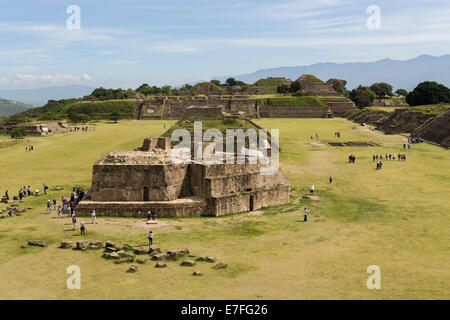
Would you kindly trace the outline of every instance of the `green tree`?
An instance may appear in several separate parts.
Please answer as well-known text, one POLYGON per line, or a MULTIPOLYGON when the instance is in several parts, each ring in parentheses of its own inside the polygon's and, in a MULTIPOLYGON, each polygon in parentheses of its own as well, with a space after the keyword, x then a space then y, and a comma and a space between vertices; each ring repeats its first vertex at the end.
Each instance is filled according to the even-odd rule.
POLYGON ((390 84, 383 82, 379 82, 381 83, 375 83, 370 86, 370 89, 376 94, 377 98, 379 98, 380 99, 385 97, 388 96, 392 97, 394 95, 392 91, 394 89, 393 88, 390 84))
POLYGON ((293 81, 290 85, 290 92, 295 93, 299 91, 300 89, 301 91, 301 86, 300 82, 296 81, 293 81))
POLYGON ((237 83, 235 79, 236 78, 228 78, 226 81, 226 85, 231 87, 232 86, 236 85, 237 83))
POLYGON ((407 102, 410 106, 424 105, 433 104, 438 104, 442 102, 446 103, 450 103, 450 89, 444 85, 433 82, 427 81, 421 83, 412 91, 408 94, 406 98, 407 102))
POLYGON ((349 98, 360 108, 370 106, 376 97, 376 94, 368 87, 364 87, 360 85, 358 88, 352 90, 349 94, 349 98))
POLYGON ((27 134, 26 129, 23 127, 16 127, 10 131, 10 135, 12 139, 20 139, 24 138, 27 134))
POLYGON ((119 117, 120 119, 120 114, 118 110, 116 109, 115 109, 111 112, 110 116, 110 120, 113 120, 115 124, 116 122, 117 124, 119 117))
POLYGON ((277 93, 286 95, 286 93, 290 92, 290 87, 286 84, 284 84, 277 87, 277 93))
POLYGON ((406 97, 408 95, 408 91, 404 89, 399 89, 395 91, 395 94, 399 95, 397 96, 402 96, 406 97))
POLYGON ((221 84, 220 80, 211 80, 210 82, 218 86, 221 86, 221 84))
POLYGON ((344 80, 334 78, 330 78, 326 83, 330 85, 335 91, 342 93, 346 90, 345 85, 346 87, 347 82, 344 80))

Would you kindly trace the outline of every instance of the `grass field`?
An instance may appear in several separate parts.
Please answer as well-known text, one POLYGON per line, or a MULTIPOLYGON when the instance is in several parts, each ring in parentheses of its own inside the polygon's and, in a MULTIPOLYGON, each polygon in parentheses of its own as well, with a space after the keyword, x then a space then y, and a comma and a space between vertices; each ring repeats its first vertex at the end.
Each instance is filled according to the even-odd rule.
MULTIPOLYGON (((101 257, 102 251, 90 250, 84 252, 58 249, 61 240, 81 240, 80 233, 71 231, 70 218, 58 219, 55 213, 46 214, 45 200, 68 196, 73 185, 90 187, 92 164, 112 150, 131 150, 141 145, 143 138, 162 134, 174 121, 122 121, 118 124, 99 123, 96 131, 57 134, 47 137, 33 137, 13 144, 7 136, 0 136, 0 191, 8 188, 11 196, 23 185, 42 188, 42 184, 64 187, 63 191, 50 191, 48 196, 27 198, 21 206, 34 208, 17 217, 0 219, 0 298, 5 299, 410 299, 450 299, 450 196, 450 151, 429 144, 413 145, 406 162, 384 161, 383 170, 377 172, 371 158, 374 153, 402 152, 403 136, 372 132, 362 127, 352 131, 353 123, 343 119, 264 119, 256 122, 263 127, 280 129, 281 167, 292 182, 294 190, 290 205, 266 209, 262 216, 249 216, 245 213, 216 218, 160 219, 158 226, 152 226, 155 242, 164 250, 188 247, 194 255, 209 255, 228 264, 227 268, 215 271, 209 263, 199 263, 194 267, 181 267, 178 262, 169 262, 166 269, 155 269, 153 261, 141 266, 136 274, 126 273, 129 264, 116 264, 101 257), (66 285, 66 267, 77 264, 81 269, 81 290, 67 290, 66 285), (366 287, 367 269, 371 264, 381 267, 381 290, 370 290, 366 287), (332 147, 325 143, 333 141, 369 141, 379 143, 380 147, 332 147), (311 182, 315 184, 320 201, 302 200, 301 195, 307 193, 311 182), (20 248, 30 239, 47 241, 46 248, 20 248), (310 210, 309 223, 302 223, 304 206, 310 210), (356 164, 346 163, 349 154, 356 155, 356 164), (25 152, 25 144, 34 144, 35 152, 25 152), (203 277, 192 277, 193 270, 203 271, 203 277), (322 139, 318 142, 309 140, 316 132, 322 139), (333 136, 335 131, 341 131, 340 140, 333 136), (330 175, 334 177, 333 185, 327 181, 330 175)), ((99 225, 87 224, 87 240, 113 240, 118 244, 145 245, 149 228, 144 221, 124 218, 98 218, 99 225)), ((0 210, 7 206, 0 203, 0 210)))

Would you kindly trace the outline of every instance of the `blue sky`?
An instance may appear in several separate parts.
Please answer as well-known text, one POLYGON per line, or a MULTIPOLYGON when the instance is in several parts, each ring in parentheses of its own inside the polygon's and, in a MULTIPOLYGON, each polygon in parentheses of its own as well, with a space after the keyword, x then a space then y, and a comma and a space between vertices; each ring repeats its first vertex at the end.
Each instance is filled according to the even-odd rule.
POLYGON ((0 0, 0 89, 31 88, 56 85, 79 84, 110 87, 135 88, 143 83, 176 85, 199 80, 209 80, 213 77, 249 73, 263 68, 305 65, 323 62, 345 62, 372 61, 385 58, 408 59, 423 54, 440 55, 450 53, 450 0, 391 0, 387 1, 327 0, 280 0, 276 1, 258 0, 192 0, 188 1, 132 0, 38 0, 0 0), (70 15, 65 12, 69 5, 78 5, 81 10, 81 30, 67 30, 66 21, 70 15), (370 5, 377 5, 381 11, 381 30, 369 30, 366 25, 369 15, 366 11, 370 5))

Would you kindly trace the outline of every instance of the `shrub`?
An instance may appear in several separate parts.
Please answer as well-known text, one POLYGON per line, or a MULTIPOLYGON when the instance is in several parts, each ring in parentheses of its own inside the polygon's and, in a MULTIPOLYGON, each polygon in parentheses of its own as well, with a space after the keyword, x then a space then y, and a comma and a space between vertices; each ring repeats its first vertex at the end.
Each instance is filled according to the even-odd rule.
POLYGON ((18 127, 11 130, 10 133, 11 138, 16 139, 21 139, 25 137, 27 133, 25 128, 23 127, 18 127))

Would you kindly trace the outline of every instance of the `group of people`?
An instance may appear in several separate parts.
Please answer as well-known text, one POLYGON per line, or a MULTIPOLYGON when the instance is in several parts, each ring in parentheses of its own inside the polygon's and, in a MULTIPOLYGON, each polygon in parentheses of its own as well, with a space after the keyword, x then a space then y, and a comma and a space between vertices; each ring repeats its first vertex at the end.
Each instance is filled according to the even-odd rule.
MULTIPOLYGON (((400 153, 397 154, 397 158, 395 153, 391 154, 392 153, 386 153, 384 157, 385 160, 396 160, 396 158, 400 161, 405 161, 406 159, 406 154, 400 153)), ((377 155, 373 155, 373 161, 383 160, 383 156, 381 153, 380 155, 376 154, 377 155)))
POLYGON ((32 145, 28 146, 25 147, 26 152, 29 151, 31 152, 34 151, 34 146, 32 145))
MULTIPOLYGON (((319 141, 319 136, 317 132, 315 135, 317 141, 319 141)), ((313 140, 313 135, 311 135, 311 140, 313 140)))
MULTIPOLYGON (((31 186, 25 187, 24 185, 22 189, 21 187, 18 192, 19 201, 20 199, 21 201, 24 197, 33 195, 38 196, 40 195, 40 191, 39 188, 36 188, 33 193, 31 186)), ((48 186, 45 184, 43 184, 44 195, 45 194, 47 194, 48 186)))
POLYGON ((341 133, 340 132, 336 132, 334 133, 335 137, 340 138, 341 137, 341 133))
MULTIPOLYGON (((74 127, 69 127, 70 132, 74 131, 75 132, 82 130, 81 131, 83 132, 87 132, 89 128, 88 126, 84 126, 80 127, 76 126, 74 127)), ((95 126, 93 126, 93 131, 95 131, 95 126)))
POLYGON ((349 163, 355 163, 356 157, 353 155, 349 155, 348 160, 349 158, 349 163))
POLYGON ((415 144, 419 143, 423 143, 425 141, 422 138, 418 137, 414 138, 412 137, 408 137, 408 142, 411 143, 415 144))

